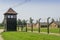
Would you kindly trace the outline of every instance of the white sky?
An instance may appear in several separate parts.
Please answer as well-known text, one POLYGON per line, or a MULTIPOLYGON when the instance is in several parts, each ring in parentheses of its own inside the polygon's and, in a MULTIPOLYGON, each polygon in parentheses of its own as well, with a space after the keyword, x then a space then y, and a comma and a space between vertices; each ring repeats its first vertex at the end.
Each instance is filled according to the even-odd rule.
MULTIPOLYGON (((22 5, 18 5, 17 7, 13 7, 14 10, 18 13, 17 18, 20 19, 24 19, 29 20, 30 16, 31 17, 35 20, 40 19, 38 18, 42 18, 41 22, 42 21, 46 21, 47 17, 52 17, 50 18, 58 19, 60 16, 60 1, 55 2, 57 1, 50 1, 52 2, 48 1, 44 1, 34 0, 36 1, 32 0, 31 2, 28 2, 22 5)), ((1 23, 4 17, 4 15, 3 15, 9 8, 10 7, 19 3, 19 0, 14 1, 14 0, 13 1, 9 0, 11 1, 9 2, 6 0, 7 1, 2 0, 4 1, 1 0, 0 3, 0 23, 1 23), (17 1, 17 2, 16 3, 16 1, 17 1)), ((23 2, 22 0, 21 4, 23 2)))

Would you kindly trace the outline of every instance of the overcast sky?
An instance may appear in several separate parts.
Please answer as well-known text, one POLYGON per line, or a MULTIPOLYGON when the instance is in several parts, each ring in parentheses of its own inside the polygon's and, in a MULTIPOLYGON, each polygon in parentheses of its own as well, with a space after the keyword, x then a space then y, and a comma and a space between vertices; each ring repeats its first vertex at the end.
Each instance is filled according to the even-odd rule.
POLYGON ((24 1, 26 0, 0 0, 0 23, 1 23, 4 17, 4 15, 3 14, 11 7, 19 14, 17 15, 18 19, 26 19, 27 20, 31 17, 35 20, 40 19, 38 18, 42 18, 41 21, 46 21, 47 17, 50 17, 55 19, 55 20, 59 18, 60 16, 60 0, 30 0, 32 1, 28 0, 24 1))

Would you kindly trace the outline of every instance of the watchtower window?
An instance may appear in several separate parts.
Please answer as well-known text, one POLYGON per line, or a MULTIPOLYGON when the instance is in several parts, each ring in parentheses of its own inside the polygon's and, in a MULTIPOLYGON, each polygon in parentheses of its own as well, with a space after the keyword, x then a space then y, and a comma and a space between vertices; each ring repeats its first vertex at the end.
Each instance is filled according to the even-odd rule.
POLYGON ((10 18, 10 15, 8 15, 8 18, 10 18))
POLYGON ((16 18, 16 15, 14 15, 14 18, 16 18))
POLYGON ((11 15, 11 18, 13 18, 13 15, 11 15))

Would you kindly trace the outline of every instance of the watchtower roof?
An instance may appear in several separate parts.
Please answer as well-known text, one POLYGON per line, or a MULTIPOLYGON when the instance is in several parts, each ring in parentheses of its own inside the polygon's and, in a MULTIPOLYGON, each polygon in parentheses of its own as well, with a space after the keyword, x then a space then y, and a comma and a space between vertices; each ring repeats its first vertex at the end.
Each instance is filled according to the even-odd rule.
POLYGON ((9 10, 3 15, 8 14, 18 14, 11 8, 7 9, 9 10))

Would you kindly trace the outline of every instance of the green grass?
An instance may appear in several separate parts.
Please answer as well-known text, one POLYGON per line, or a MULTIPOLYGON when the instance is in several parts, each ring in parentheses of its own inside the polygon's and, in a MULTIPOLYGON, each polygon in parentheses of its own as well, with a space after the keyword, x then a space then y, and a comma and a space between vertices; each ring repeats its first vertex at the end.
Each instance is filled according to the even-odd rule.
MULTIPOLYGON (((59 28, 51 28, 50 27, 49 32, 54 33, 59 33, 59 28)), ((47 28, 41 28, 41 32, 47 32, 47 28)))
POLYGON ((59 28, 51 28, 50 31, 52 33, 59 33, 59 28))
MULTIPOLYGON (((59 33, 59 28, 51 28, 48 30, 52 33, 59 33)), ((41 28, 41 32, 47 32, 47 28, 41 28)), ((34 27, 33 30, 34 31, 38 31, 38 27, 34 27)), ((27 31, 31 31, 31 27, 26 28, 29 30, 27 31)), ((0 26, 0 29, 4 29, 4 27, 2 26, 0 26)), ((27 29, 24 27, 23 30, 24 31, 27 29)), ((19 28, 20 30, 21 32, 21 28, 19 28)))
POLYGON ((0 29, 4 29, 4 26, 0 26, 0 29))
POLYGON ((4 32, 3 31, 2 36, 4 39, 5 40, 60 40, 60 36, 51 35, 45 34, 35 33, 23 32, 4 32))
MULTIPOLYGON (((59 28, 49 28, 49 31, 52 33, 59 33, 59 28)), ((47 28, 41 28, 41 32, 47 32, 47 28)), ((38 31, 38 28, 35 28, 34 26, 33 31, 38 31)), ((27 30, 30 31, 31 31, 31 27, 28 27, 27 30)), ((24 26, 23 31, 25 31, 25 27, 24 26)), ((20 29, 21 31, 21 28, 20 29)))

